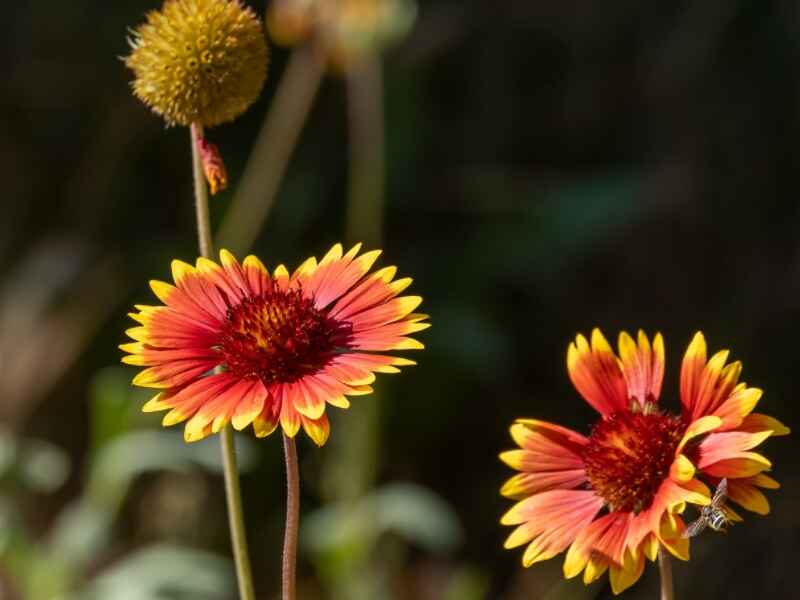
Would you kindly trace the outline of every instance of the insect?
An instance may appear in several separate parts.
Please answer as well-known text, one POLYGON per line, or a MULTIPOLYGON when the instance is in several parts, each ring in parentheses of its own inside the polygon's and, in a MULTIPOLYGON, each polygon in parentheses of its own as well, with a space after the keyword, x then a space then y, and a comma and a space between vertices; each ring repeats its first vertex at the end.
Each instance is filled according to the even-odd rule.
POLYGON ((727 479, 722 479, 716 489, 709 505, 702 507, 700 516, 696 520, 689 524, 681 536, 685 538, 690 538, 695 536, 702 532, 707 526, 716 531, 724 531, 723 527, 729 522, 724 510, 725 501, 727 493, 727 479))

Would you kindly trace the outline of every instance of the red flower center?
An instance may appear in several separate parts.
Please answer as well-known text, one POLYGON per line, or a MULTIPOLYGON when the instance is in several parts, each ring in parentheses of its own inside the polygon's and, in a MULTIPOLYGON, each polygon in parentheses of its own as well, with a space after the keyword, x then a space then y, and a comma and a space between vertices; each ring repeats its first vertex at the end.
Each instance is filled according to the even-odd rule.
POLYGON ((227 319, 222 328, 220 349, 228 371, 242 378, 260 378, 265 384, 293 382, 322 368, 338 348, 346 346, 351 330, 350 324, 337 321, 328 317, 326 312, 316 308, 311 298, 304 297, 300 289, 282 290, 273 285, 272 289, 260 295, 246 298, 240 303, 228 309, 227 319))
POLYGON ((594 491, 604 499, 611 510, 637 513, 649 507, 662 482, 668 477, 670 468, 674 460, 677 447, 687 427, 680 417, 657 413, 636 413, 621 411, 597 423, 593 429, 583 455, 587 476, 594 491))

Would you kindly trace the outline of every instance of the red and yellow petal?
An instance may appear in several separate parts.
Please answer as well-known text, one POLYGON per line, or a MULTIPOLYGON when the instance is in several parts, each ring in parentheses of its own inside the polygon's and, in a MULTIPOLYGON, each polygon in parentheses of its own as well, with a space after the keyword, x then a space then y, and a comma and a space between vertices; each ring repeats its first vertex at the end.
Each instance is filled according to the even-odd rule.
POLYGON ((265 437, 273 433, 277 428, 280 422, 280 406, 272 393, 268 392, 267 396, 264 403, 262 411, 254 418, 253 423, 254 430, 256 437, 261 438, 265 437))
POLYGON ((251 424, 262 411, 268 396, 268 392, 263 384, 260 380, 253 380, 250 384, 242 393, 231 418, 231 423, 236 430, 242 430, 251 424))
POLYGON ((501 490, 502 495, 513 498, 520 498, 551 489, 573 489, 585 483, 586 475, 581 452, 587 441, 584 437, 563 427, 541 421, 529 420, 519 420, 510 428, 511 436, 521 449, 501 453, 500 459, 513 468, 522 472, 514 476, 505 483, 501 490))
POLYGON ((563 568, 565 577, 570 578, 575 577, 589 565, 590 559, 594 556, 602 556, 606 567, 617 561, 621 561, 626 545, 628 531, 631 524, 632 517, 631 513, 611 512, 593 521, 582 529, 573 541, 565 557, 563 568))
POLYGON ((391 286, 391 282, 397 272, 397 267, 389 266, 381 269, 365 278, 335 302, 330 313, 332 317, 343 320, 348 320, 354 315, 379 305, 394 297, 396 293, 391 286))
MULTIPOLYGON (((162 421, 163 426, 168 426, 176 424, 191 418, 203 407, 221 397, 225 398, 224 394, 229 388, 238 383, 237 379, 225 373, 220 373, 198 379, 190 384, 176 391, 162 394, 158 402, 162 406, 172 408, 162 421)), ((212 418, 218 414, 214 413, 212 418)))
POLYGON ((767 415, 755 413, 751 413, 744 418, 737 430, 754 433, 765 431, 771 431, 773 436, 781 436, 790 434, 790 429, 776 419, 767 415))
POLYGON ((767 497, 760 491, 758 486, 753 482, 759 475, 740 479, 729 479, 727 483, 727 495, 730 501, 734 502, 746 509, 760 515, 767 515, 770 511, 770 506, 767 497))
POLYGON ((698 332, 694 337, 687 350, 682 364, 680 394, 684 414, 693 421, 707 415, 717 415, 723 418, 725 428, 735 427, 754 406, 760 397, 760 391, 750 391, 743 385, 737 383, 743 366, 737 361, 726 365, 730 351, 725 350, 718 352, 706 361, 706 343, 703 334, 698 332))
POLYGON ((609 344, 599 329, 594 329, 591 336, 591 346, 583 335, 578 335, 575 341, 568 347, 567 366, 571 381, 583 398, 603 416, 609 416, 615 412, 628 409, 628 392, 624 376, 618 360, 609 344))
POLYGON ((310 419, 301 415, 302 425, 305 432, 314 442, 319 447, 323 446, 326 442, 330 434, 330 425, 327 415, 323 414, 317 419, 310 419))
POLYGON ((506 541, 505 547, 510 548, 525 544, 529 544, 523 556, 523 565, 528 566, 539 561, 549 559, 566 549, 593 519, 602 506, 602 500, 591 491, 577 490, 550 490, 523 500, 510 509, 500 521, 505 525, 519 525, 506 541))
POLYGON ((581 468, 572 470, 528 472, 520 473, 510 478, 502 487, 500 492, 503 496, 513 499, 519 499, 552 489, 576 489, 587 482, 585 469, 581 468))
POLYGON ((191 360, 178 360, 142 370, 133 378, 133 385, 144 387, 166 389, 179 388, 189 384, 211 370, 219 363, 215 360, 191 360))
POLYGON ((638 343, 625 332, 620 333, 618 345, 622 371, 627 385, 628 397, 643 406, 647 402, 657 402, 660 395, 664 372, 665 363, 663 338, 659 332, 655 335, 652 346, 644 332, 640 330, 637 337, 638 343))
POLYGON ((635 555, 629 550, 624 553, 622 564, 611 563, 609 569, 609 575, 612 591, 616 595, 618 595, 630 587, 638 581, 642 574, 644 569, 644 555, 642 552, 635 555))
POLYGON ((720 431, 739 429, 743 422, 751 413, 759 401, 763 394, 762 390, 755 388, 748 388, 743 384, 739 384, 725 400, 714 410, 713 414, 720 417, 723 421, 720 427, 720 431))
POLYGON ((755 448, 767 439, 771 435, 771 431, 752 433, 735 431, 731 432, 715 432, 708 435, 699 445, 699 454, 698 467, 702 469, 709 465, 724 459, 742 456, 744 452, 755 448))

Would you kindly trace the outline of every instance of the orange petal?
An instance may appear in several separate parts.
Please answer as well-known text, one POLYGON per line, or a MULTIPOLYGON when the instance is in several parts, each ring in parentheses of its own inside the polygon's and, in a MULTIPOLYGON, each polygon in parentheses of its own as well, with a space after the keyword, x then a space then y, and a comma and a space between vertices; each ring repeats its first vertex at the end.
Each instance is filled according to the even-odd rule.
POLYGON ((502 524, 520 524, 506 541, 505 547, 510 548, 530 542, 523 556, 523 566, 529 566, 534 563, 551 558, 566 549, 583 529, 592 521, 602 506, 602 500, 589 491, 581 490, 550 490, 524 500, 511 509, 503 518, 502 524))
POLYGON ((744 418, 737 430, 749 432, 771 431, 773 436, 780 436, 790 434, 790 429, 776 419, 767 415, 755 413, 751 413, 744 418))
POLYGON ((571 578, 577 576, 589 563, 592 556, 602 556, 610 562, 621 559, 626 545, 627 537, 632 518, 631 513, 612 512, 593 521, 581 530, 568 550, 563 567, 565 578, 571 578))
POLYGON ((771 462, 764 457, 756 453, 748 452, 744 452, 737 457, 716 462, 703 468, 703 472, 711 476, 719 478, 734 478, 751 477, 771 468, 771 462))
POLYGON ((567 365, 570 378, 577 390, 586 401, 605 417, 614 412, 628 408, 628 399, 627 386, 619 362, 612 349, 599 329, 594 329, 591 338, 591 347, 584 336, 578 335, 573 343, 568 347, 567 365))
POLYGON ((694 438, 712 431, 718 428, 722 423, 722 419, 716 416, 708 415, 692 422, 685 432, 683 437, 676 451, 680 452, 688 442, 694 438))
POLYGON ((762 395, 762 390, 755 388, 737 387, 727 398, 713 413, 723 419, 723 423, 720 429, 725 430, 737 428, 741 425, 744 419, 749 415, 760 399, 762 395))
POLYGON ((551 489, 574 489, 584 484, 588 480, 584 469, 559 471, 520 473, 509 479, 502 487, 500 492, 503 496, 514 499, 521 499, 551 489))
POLYGON ((251 424, 262 411, 268 394, 263 384, 260 380, 255 380, 242 396, 237 405, 231 419, 232 424, 235 429, 241 430, 251 424))
POLYGON ((698 462, 698 467, 703 470, 708 466, 721 460, 743 456, 744 452, 755 448, 768 438, 772 432, 768 431, 753 433, 734 431, 732 432, 717 432, 709 434, 699 445, 700 456, 698 462))
POLYGON ((621 565, 613 563, 610 565, 609 576, 611 584, 612 592, 616 595, 620 594, 638 581, 642 574, 644 569, 644 556, 642 552, 635 556, 629 551, 624 553, 624 558, 621 565))
POLYGON ((276 386, 276 395, 280 400, 280 420, 281 426, 285 434, 290 437, 294 437, 300 428, 301 424, 301 419, 300 415, 295 409, 292 403, 288 399, 282 386, 276 386))
POLYGON ((727 486, 728 486, 727 495, 729 499, 746 509, 757 514, 766 515, 770 512, 770 507, 769 502, 765 495, 754 485, 747 482, 747 480, 729 479, 727 486))
POLYGON ((330 433, 330 426, 329 421, 326 415, 322 414, 321 418, 315 419, 310 419, 302 415, 301 414, 302 425, 305 432, 314 442, 319 447, 323 446, 326 442, 330 433))
POLYGON ((622 370, 627 386, 629 399, 643 405, 647 402, 657 402, 660 394, 663 379, 665 359, 663 339, 660 333, 656 334, 652 347, 645 333, 641 329, 638 333, 638 344, 625 332, 620 333, 618 344, 622 370))
POLYGON ((684 408, 684 412, 690 415, 694 414, 701 378, 706 361, 706 343, 702 332, 697 332, 693 338, 685 354, 682 362, 680 380, 680 394, 681 402, 684 408))

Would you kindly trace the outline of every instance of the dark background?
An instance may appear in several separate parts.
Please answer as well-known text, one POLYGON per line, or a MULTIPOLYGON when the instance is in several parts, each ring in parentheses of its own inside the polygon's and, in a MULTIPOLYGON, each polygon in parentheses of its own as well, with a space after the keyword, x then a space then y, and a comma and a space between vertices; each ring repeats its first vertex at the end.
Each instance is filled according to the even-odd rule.
MULTIPOLYGON (((380 531, 366 564, 383 574, 391 598, 610 598, 607 576, 589 588, 560 578, 561 557, 522 571, 519 550, 503 551, 499 516, 512 504, 497 493, 510 471, 496 457, 511 446, 507 426, 520 415, 552 420, 586 433, 595 416, 568 383, 565 348, 574 335, 600 325, 611 339, 622 329, 664 333, 668 360, 662 405, 676 410, 679 360, 694 331, 704 330, 712 351, 728 347, 744 364, 744 380, 766 391, 758 409, 793 426, 797 419, 796 387, 800 308, 800 203, 797 198, 799 118, 800 6, 791 1, 719 0, 674 3, 665 9, 639 2, 431 0, 422 2, 414 32, 386 55, 387 210, 383 261, 412 276, 433 324, 415 368, 378 380, 376 397, 357 398, 345 418, 358 419, 365 403, 380 402, 376 489, 396 481, 416 483, 444 500, 430 518, 460 522, 461 535, 441 545, 400 526, 380 531)), ((137 414, 144 396, 126 386, 135 370, 116 366, 131 304, 152 301, 146 280, 167 277, 169 260, 196 256, 187 130, 167 128, 129 94, 125 32, 158 2, 41 1, 6 5, 1 47, 6 91, 0 96, 3 216, 0 220, 0 413, 8 455, 0 491, 2 597, 50 598, 64 588, 80 594, 143 549, 165 541, 213 560, 229 555, 221 478, 213 465, 195 464, 195 445, 181 450, 184 462, 141 468, 102 517, 102 539, 76 567, 55 540, 69 509, 92 506, 93 472, 103 441, 158 429, 158 416, 137 414)), ((750 514, 726 536, 705 535, 692 544, 692 560, 675 566, 678 598, 793 597, 792 574, 800 548, 798 445, 793 436, 766 442, 782 490, 768 492, 774 512, 765 518, 750 514)), ((268 265, 296 263, 343 238, 347 170, 345 84, 335 75, 326 78, 272 212, 254 250, 268 265)), ((250 445, 252 462, 242 479, 259 598, 277 595, 283 500, 280 440, 274 436, 250 445)), ((288 56, 285 49, 273 49, 269 80, 260 101, 239 120, 209 133, 225 155, 232 189, 211 200, 215 223, 222 218, 288 56)), ((306 439, 300 443, 304 517, 320 507, 325 467, 337 459, 328 447, 318 452, 306 439)), ((326 579, 338 558, 314 556, 312 540, 301 549, 301 592, 306 598, 347 597, 326 579)), ((654 597, 658 570, 650 564, 629 598, 654 597)), ((178 586, 135 595, 138 574, 125 585, 132 598, 184 598, 178 586)), ((133 442, 122 455, 135 462, 147 451, 133 442)), ((83 533, 99 526, 88 517, 73 528, 83 533)), ((205 572, 189 555, 188 578, 205 572)), ((206 597, 234 597, 233 587, 224 588, 206 597)), ((215 439, 202 452, 215 456, 215 439)))

